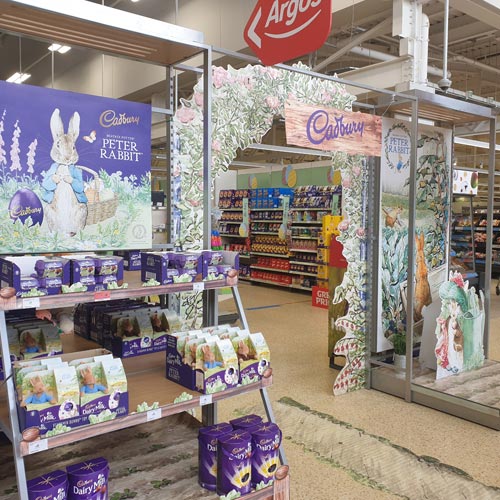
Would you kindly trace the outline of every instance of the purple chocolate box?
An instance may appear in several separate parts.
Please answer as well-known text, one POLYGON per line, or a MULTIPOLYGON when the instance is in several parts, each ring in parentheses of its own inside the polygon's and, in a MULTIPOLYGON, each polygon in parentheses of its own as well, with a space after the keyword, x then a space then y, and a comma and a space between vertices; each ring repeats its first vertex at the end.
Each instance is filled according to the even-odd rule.
POLYGON ((19 288, 17 294, 19 296, 24 293, 29 292, 32 288, 39 289, 40 287, 40 281, 36 277, 30 276, 21 276, 20 279, 19 284, 19 288))
POLYGON ((251 483, 254 488, 261 483, 267 484, 274 479, 275 474, 279 464, 279 448, 281 443, 282 435, 281 431, 277 425, 273 423, 266 423, 249 430, 252 436, 252 446, 253 450, 252 463, 252 472, 251 483))
POLYGON ((241 429, 246 430, 263 424, 263 420, 259 415, 251 414, 246 416, 231 420, 230 423, 235 430, 241 429))
POLYGON ((248 494, 251 490, 251 472, 252 440, 251 436, 248 432, 241 430, 236 430, 219 438, 217 445, 217 485, 216 490, 218 495, 225 495, 234 490, 242 495, 248 494))
POLYGON ((107 276, 111 275, 116 277, 117 280, 123 280, 123 258, 118 256, 95 258, 95 274, 99 276, 107 276))
POLYGON ((151 253, 143 252, 141 255, 141 279, 144 283, 151 279, 158 281, 161 285, 165 285, 173 283, 174 277, 180 275, 177 269, 169 267, 169 253, 151 253))
POLYGON ((201 254, 195 253, 176 253, 172 252, 168 254, 170 263, 174 266, 179 269, 190 269, 195 270, 200 274, 202 267, 202 258, 201 254))
POLYGON ((52 472, 30 480, 27 482, 28 490, 28 500, 67 500, 68 480, 66 472, 61 470, 57 470, 52 472))
POLYGON ((217 439, 231 432, 233 429, 231 425, 226 423, 221 423, 216 425, 205 427, 200 429, 198 438, 199 444, 199 483, 202 487, 212 491, 216 491, 217 471, 217 439))
POLYGON ((35 266, 35 271, 38 277, 43 278, 60 278, 63 284, 68 284, 70 277, 70 262, 66 259, 62 259, 59 258, 55 259, 41 259, 36 261, 35 266))
POLYGON ((107 460, 103 456, 92 460, 72 465, 67 467, 67 474, 69 486, 68 491, 68 500, 107 500, 108 496, 108 484, 109 468, 107 460))
POLYGON ((79 258, 71 259, 71 283, 83 282, 84 278, 94 278, 95 271, 96 267, 95 259, 90 257, 79 258))
POLYGON ((114 254, 123 258, 124 268, 126 270, 132 271, 136 271, 141 270, 141 250, 129 250, 127 251, 115 251, 114 254))
POLYGON ((172 335, 167 335, 166 358, 166 378, 182 385, 192 390, 196 390, 196 371, 183 362, 182 356, 177 349, 177 338, 172 335))
POLYGON ((39 289, 46 291, 48 295, 55 295, 61 293, 62 282, 62 278, 38 278, 39 285, 39 289))

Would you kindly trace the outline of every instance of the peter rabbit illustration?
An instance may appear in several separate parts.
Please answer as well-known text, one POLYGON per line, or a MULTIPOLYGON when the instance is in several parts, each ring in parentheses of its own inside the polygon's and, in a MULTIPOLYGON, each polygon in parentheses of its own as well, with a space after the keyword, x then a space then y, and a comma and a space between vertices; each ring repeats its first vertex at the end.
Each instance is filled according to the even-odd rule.
POLYGON ((204 369, 206 370, 222 366, 221 362, 216 361, 215 355, 208 344, 201 346, 202 353, 203 351, 204 365, 204 369))
POLYGON ((98 392, 103 392, 101 393, 107 394, 108 391, 106 387, 102 385, 97 383, 94 375, 90 366, 87 366, 80 371, 83 383, 80 392, 82 396, 86 394, 94 394, 98 392))
POLYGON ((424 306, 428 306, 432 303, 432 299, 430 287, 428 279, 428 272, 424 252, 425 241, 424 240, 424 233, 416 234, 415 242, 416 240, 416 271, 415 282, 416 280, 415 289, 415 321, 418 321, 422 319, 422 310, 424 306))
POLYGON ((249 347, 243 340, 240 340, 238 344, 237 355, 238 359, 242 361, 247 361, 252 359, 256 359, 255 356, 251 355, 249 347))
POLYGON ((75 146, 80 130, 80 115, 75 111, 70 119, 67 134, 64 133, 64 127, 58 107, 52 114, 50 121, 50 127, 53 139, 53 144, 50 155, 54 162, 44 176, 42 187, 45 190, 41 198, 47 203, 45 214, 49 231, 61 233, 67 236, 74 236, 85 227, 87 216, 87 198, 84 192, 84 186, 81 169, 76 166, 79 157, 75 146))
POLYGON ((385 208, 382 208, 383 211, 385 215, 385 226, 387 227, 391 227, 392 229, 396 223, 400 226, 402 225, 399 217, 402 211, 402 207, 398 206, 397 208, 390 211, 385 208))
POLYGON ((46 389, 41 377, 37 375, 37 376, 32 377, 29 381, 32 387, 32 394, 25 399, 24 405, 31 404, 44 404, 46 403, 55 404, 55 399, 46 393, 46 389))

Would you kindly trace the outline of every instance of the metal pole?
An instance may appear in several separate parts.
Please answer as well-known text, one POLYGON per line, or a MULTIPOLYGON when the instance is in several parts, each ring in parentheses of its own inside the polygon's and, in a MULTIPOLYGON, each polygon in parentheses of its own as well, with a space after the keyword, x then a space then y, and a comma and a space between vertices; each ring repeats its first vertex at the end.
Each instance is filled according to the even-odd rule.
POLYGON ((409 203, 408 226, 408 262, 407 285, 406 327, 406 370, 405 399, 408 403, 412 401, 412 395, 411 386, 413 375, 413 347, 414 315, 414 287, 415 265, 415 246, 416 196, 416 179, 418 155, 417 153, 418 131, 418 101, 413 101, 412 106, 411 137, 411 148, 409 180, 409 203))
POLYGON ((19 497, 23 500, 27 500, 28 498, 26 473, 24 461, 20 453, 20 444, 22 439, 17 414, 17 398, 14 384, 12 366, 10 360, 10 353, 7 334, 5 312, 0 310, 0 344, 2 355, 9 410, 9 417, 11 428, 11 436, 7 435, 12 442, 19 497))
POLYGON ((449 0, 444 0, 444 24, 443 57, 443 77, 438 83, 439 87, 444 90, 448 90, 452 83, 450 79, 448 79, 448 37, 449 29, 448 25, 449 17, 449 0))
POLYGON ((490 121, 490 132, 489 136, 490 144, 489 152, 488 179, 488 194, 487 227, 486 252, 485 277, 484 291, 485 299, 485 316, 483 344, 485 357, 488 358, 489 352, 490 318, 490 308, 492 261, 493 221, 494 198, 495 182, 495 172, 496 160, 495 155, 496 133, 496 115, 490 121))

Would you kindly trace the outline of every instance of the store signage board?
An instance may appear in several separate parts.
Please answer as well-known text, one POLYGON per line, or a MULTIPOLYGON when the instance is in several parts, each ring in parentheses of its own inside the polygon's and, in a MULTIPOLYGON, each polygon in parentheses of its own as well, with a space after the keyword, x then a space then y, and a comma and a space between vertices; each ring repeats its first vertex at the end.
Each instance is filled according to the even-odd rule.
POLYGON ((265 65, 270 66, 313 52, 321 47, 327 39, 330 33, 332 21, 332 0, 258 0, 244 31, 244 39, 250 47, 265 65))
POLYGON ((340 151, 352 154, 363 154, 369 156, 381 157, 382 135, 382 122, 379 116, 357 112, 352 112, 331 108, 323 108, 290 101, 285 104, 285 116, 286 136, 287 144, 327 151, 340 151))
POLYGON ((104 250, 138 248, 150 248, 152 239, 150 170, 151 166, 151 107, 144 104, 25 85, 0 82, 0 218, 0 253, 5 254, 104 250))
POLYGON ((453 171, 453 194, 459 195, 463 195, 476 196, 478 192, 478 185, 479 175, 477 171, 467 171, 454 168, 453 171))
POLYGON ((327 288, 323 288, 318 286, 313 286, 312 291, 312 306, 321 308, 325 309, 329 309, 329 292, 327 288))

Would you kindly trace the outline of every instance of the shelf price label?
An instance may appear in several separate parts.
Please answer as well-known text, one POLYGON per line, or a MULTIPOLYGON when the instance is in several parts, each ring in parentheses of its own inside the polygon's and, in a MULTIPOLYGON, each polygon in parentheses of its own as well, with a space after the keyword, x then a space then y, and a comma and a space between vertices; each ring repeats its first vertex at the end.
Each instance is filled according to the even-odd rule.
POLYGON ((48 443, 47 439, 41 439, 29 443, 28 446, 28 454, 32 454, 44 451, 48 449, 48 443))
POLYGON ((157 408, 159 409, 155 409, 147 411, 147 422, 160 419, 162 415, 161 408, 157 408))
POLYGON ((111 298, 111 294, 110 290, 102 290, 104 291, 99 291, 94 293, 94 300, 97 301, 103 301, 108 300, 111 298))
POLYGON ((33 298, 27 298, 23 299, 22 304, 22 308, 36 308, 40 307, 40 299, 39 297, 35 297, 33 298))
POLYGON ((205 287, 205 283, 203 282, 194 282, 193 285, 193 291, 196 292, 200 292, 204 291, 205 287))
POLYGON ((212 404, 213 400, 212 399, 212 394, 206 394, 208 395, 204 395, 200 396, 200 406, 204 406, 207 405, 212 404))

